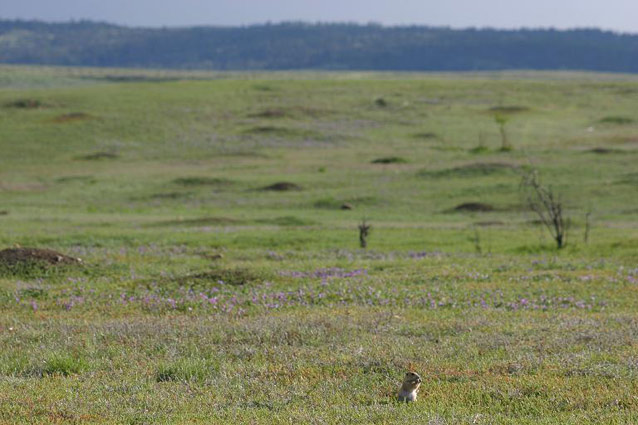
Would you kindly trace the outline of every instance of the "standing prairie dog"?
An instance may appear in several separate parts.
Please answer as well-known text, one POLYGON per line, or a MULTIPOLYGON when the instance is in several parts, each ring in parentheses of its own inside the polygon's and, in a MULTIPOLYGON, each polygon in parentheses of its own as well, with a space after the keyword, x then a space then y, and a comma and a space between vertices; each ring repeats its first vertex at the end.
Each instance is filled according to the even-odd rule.
POLYGON ((400 390, 398 396, 398 401, 412 402, 416 401, 417 397, 417 393, 422 381, 421 377, 417 373, 413 372, 408 372, 405 376, 400 390))

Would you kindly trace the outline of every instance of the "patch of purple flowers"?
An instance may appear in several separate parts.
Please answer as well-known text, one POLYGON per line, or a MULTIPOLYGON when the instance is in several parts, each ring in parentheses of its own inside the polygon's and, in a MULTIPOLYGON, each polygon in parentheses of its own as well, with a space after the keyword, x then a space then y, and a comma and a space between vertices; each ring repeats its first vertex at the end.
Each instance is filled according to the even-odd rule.
POLYGON ((360 276, 367 276, 368 274, 366 269, 345 270, 345 269, 335 267, 333 268, 321 268, 310 272, 294 271, 286 271, 280 272, 280 276, 286 276, 296 278, 318 278, 322 279, 335 278, 348 278, 360 276))
MULTIPOLYGON (((348 305, 371 306, 388 306, 400 308, 437 309, 487 309, 513 311, 526 310, 554 310, 573 309, 584 310, 605 308, 606 303, 595 299, 578 299, 573 297, 541 295, 505 297, 501 291, 485 291, 481 293, 452 293, 444 294, 437 290, 394 287, 390 289, 362 285, 359 281, 327 285, 322 284, 297 288, 293 290, 273 289, 271 284, 267 283, 248 289, 239 289, 229 286, 211 288, 204 290, 196 290, 184 287, 169 291, 164 288, 154 287, 129 293, 124 292, 116 296, 107 293, 99 294, 92 291, 75 291, 81 294, 60 294, 55 300, 55 305, 67 311, 84 304, 129 308, 138 308, 145 311, 158 312, 174 310, 183 311, 208 311, 220 314, 243 314, 247 311, 265 311, 296 307, 348 305)), ((44 308, 33 300, 17 300, 19 304, 25 303, 35 311, 44 308)))

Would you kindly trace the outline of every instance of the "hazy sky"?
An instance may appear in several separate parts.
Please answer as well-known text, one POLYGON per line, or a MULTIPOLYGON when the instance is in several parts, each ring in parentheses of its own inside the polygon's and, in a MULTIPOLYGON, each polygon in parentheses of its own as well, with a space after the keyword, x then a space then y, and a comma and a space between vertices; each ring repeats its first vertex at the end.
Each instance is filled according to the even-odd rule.
POLYGON ((553 27, 557 28, 596 27, 624 32, 638 33, 638 0, 0 0, 0 18, 36 19, 50 21, 67 21, 71 19, 90 19, 135 26, 236 25, 290 20, 317 21, 333 21, 376 22, 384 24, 425 24, 438 26, 515 28, 520 27, 553 27))

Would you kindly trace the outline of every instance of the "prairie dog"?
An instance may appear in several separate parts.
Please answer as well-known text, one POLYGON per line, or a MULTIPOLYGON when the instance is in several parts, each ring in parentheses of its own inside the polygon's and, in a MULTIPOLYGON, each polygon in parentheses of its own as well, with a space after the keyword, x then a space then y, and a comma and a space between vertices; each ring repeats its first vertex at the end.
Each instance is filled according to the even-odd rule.
POLYGON ((412 402, 416 401, 417 397, 417 393, 422 381, 421 377, 417 373, 413 372, 407 372, 405 376, 400 390, 398 396, 398 401, 412 402))

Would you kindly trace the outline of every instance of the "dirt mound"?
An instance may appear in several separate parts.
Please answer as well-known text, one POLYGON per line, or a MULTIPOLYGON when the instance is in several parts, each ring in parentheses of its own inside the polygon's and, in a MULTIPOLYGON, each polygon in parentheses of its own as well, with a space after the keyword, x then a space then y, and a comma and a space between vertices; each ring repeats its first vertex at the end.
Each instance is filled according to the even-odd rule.
POLYGON ((459 212, 486 212, 493 211, 496 209, 492 205, 484 203, 476 202, 469 202, 467 203, 463 203, 455 207, 453 210, 459 212))
POLYGON ((176 278, 173 281, 181 285, 187 285, 194 286, 203 285, 208 286, 212 284, 240 286, 264 281, 264 276, 247 269, 242 268, 228 269, 219 268, 196 274, 188 275, 176 278))
POLYGON ((589 150, 588 152, 598 154, 604 154, 619 153, 623 152, 621 150, 609 148, 600 147, 596 147, 589 150))
POLYGON ((246 130, 245 133, 262 134, 288 135, 292 131, 289 129, 284 127, 266 126, 257 126, 246 130))
POLYGON ((287 127, 264 125, 266 126, 258 126, 250 128, 244 131, 245 134, 256 136, 266 136, 276 138, 285 138, 317 139, 320 140, 325 139, 324 135, 314 130, 301 128, 287 127))
POLYGON ((286 111, 282 109, 278 109, 272 108, 274 109, 266 109, 260 112, 251 114, 250 113, 249 117, 254 118, 282 118, 287 116, 288 115, 286 111))
POLYGON ((230 185, 233 183, 231 180, 223 178, 193 176, 189 177, 182 177, 174 179, 173 183, 184 186, 225 186, 230 185))
POLYGON ((85 120, 93 118, 92 116, 86 113, 80 112, 74 112, 72 113, 71 113, 60 115, 54 118, 53 121, 57 123, 61 123, 79 121, 85 120))
POLYGON ((294 183, 288 182, 278 182, 271 185, 262 188, 261 190, 268 191, 297 191, 302 190, 301 186, 298 185, 294 183))
POLYGON ((279 217, 263 219, 258 219, 254 221, 262 224, 269 224, 281 226, 303 226, 316 224, 314 221, 302 219, 294 216, 282 216, 284 217, 279 217))
POLYGON ((47 249, 27 248, 10 248, 0 251, 0 264, 11 266, 28 263, 47 263, 52 265, 71 264, 78 264, 82 262, 81 259, 67 256, 56 251, 47 249))
POLYGON ((502 226, 506 224, 502 221, 499 221, 495 220, 493 221, 482 221, 474 223, 476 226, 483 227, 502 226))
POLYGON ((417 133, 413 135, 414 138, 421 139, 437 139, 438 137, 436 133, 432 132, 424 132, 422 133, 417 133))
POLYGON ((408 161, 403 158, 395 156, 391 157, 386 157, 378 158, 372 161, 371 162, 371 163, 376 164, 387 164, 404 163, 408 163, 406 162, 408 161))
POLYGON ((461 178, 468 177, 478 177, 499 174, 504 174, 512 171, 518 169, 518 166, 514 164, 497 162, 490 163, 472 163, 452 168, 437 170, 423 170, 419 172, 419 176, 426 177, 440 178, 457 177, 461 178))
POLYGON ((92 161, 97 160, 112 159, 116 159, 120 157, 116 153, 110 152, 96 152, 94 153, 93 153, 77 157, 78 160, 87 160, 92 161))

